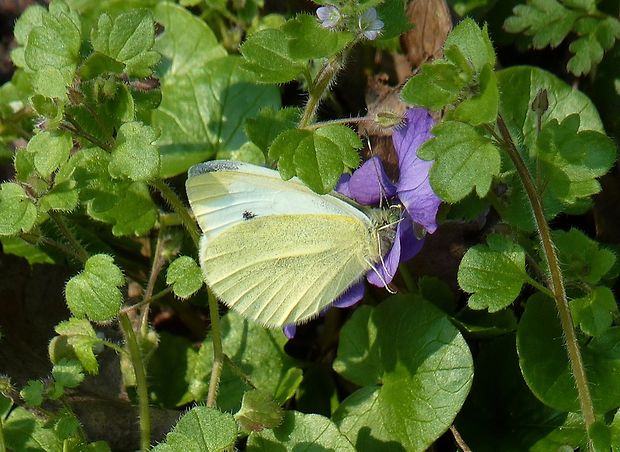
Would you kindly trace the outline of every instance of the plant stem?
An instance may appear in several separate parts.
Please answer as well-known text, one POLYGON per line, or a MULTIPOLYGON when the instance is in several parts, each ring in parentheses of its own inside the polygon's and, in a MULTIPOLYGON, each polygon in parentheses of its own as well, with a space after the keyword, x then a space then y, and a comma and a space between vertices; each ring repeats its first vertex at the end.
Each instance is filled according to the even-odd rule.
POLYGON ((183 225, 188 232, 197 249, 199 246, 200 235, 197 228, 196 223, 189 213, 187 208, 175 192, 161 179, 157 179, 149 183, 152 187, 159 191, 162 196, 180 218, 183 225))
POLYGON ((313 122, 320 102, 333 78, 342 66, 341 61, 344 57, 342 52, 327 60, 326 62, 320 70, 311 86, 309 88, 309 96, 301 119, 299 124, 299 128, 305 128, 313 122))
POLYGON ((149 279, 143 296, 144 308, 142 314, 141 326, 140 333, 143 338, 148 334, 148 319, 150 303, 149 301, 152 297, 155 284, 163 266, 165 260, 162 254, 165 227, 162 224, 158 231, 155 250, 153 254, 151 271, 150 272, 149 279))
POLYGON ((343 124, 358 123, 369 121, 374 121, 374 118, 370 116, 365 116, 361 117, 342 118, 319 122, 307 125, 305 128, 309 130, 314 130, 324 126, 331 125, 343 124))
POLYGON ((595 421, 594 409, 583 362, 570 311, 564 286, 562 274, 549 226, 545 218, 542 203, 531 176, 516 147, 503 118, 499 115, 497 123, 504 145, 516 169, 523 184, 533 211, 538 231, 543 247, 544 254, 550 273, 548 284, 552 292, 559 315, 568 353, 568 357, 579 397, 580 405, 585 424, 588 437, 591 428, 595 421))
POLYGON ((0 418, 0 452, 6 452, 6 447, 4 439, 3 425, 3 421, 1 416, 0 418))
POLYGON ((84 247, 80 244, 64 221, 61 215, 53 211, 49 211, 48 214, 57 226, 60 231, 65 237, 75 252, 76 257, 83 263, 87 263, 86 262, 90 256, 84 247))
POLYGON ((74 250, 68 246, 64 244, 49 238, 30 233, 20 233, 20 238, 27 242, 36 246, 39 243, 51 248, 55 248, 62 253, 78 262, 83 263, 83 262, 79 254, 74 250))
POLYGON ((79 125, 79 124, 69 117, 66 117, 67 123, 60 124, 60 128, 66 130, 87 140, 98 147, 106 151, 111 152, 112 146, 99 140, 98 138, 83 130, 79 125))
POLYGON ((141 352, 140 348, 136 339, 132 324, 127 314, 122 311, 119 315, 120 324, 126 338, 130 356, 136 379, 137 392, 139 405, 140 441, 141 451, 146 452, 150 447, 150 415, 146 374, 141 352))
POLYGON ((220 322, 218 308, 218 302, 211 290, 208 290, 208 301, 211 324, 211 330, 214 358, 209 385, 207 400, 207 407, 216 407, 217 396, 223 365, 225 360, 222 345, 220 322))
POLYGON ((172 292, 173 289, 172 286, 169 286, 164 289, 153 295, 149 298, 146 298, 130 306, 122 308, 120 312, 124 312, 127 313, 133 310, 141 307, 145 305, 145 304, 149 304, 159 299, 172 292))

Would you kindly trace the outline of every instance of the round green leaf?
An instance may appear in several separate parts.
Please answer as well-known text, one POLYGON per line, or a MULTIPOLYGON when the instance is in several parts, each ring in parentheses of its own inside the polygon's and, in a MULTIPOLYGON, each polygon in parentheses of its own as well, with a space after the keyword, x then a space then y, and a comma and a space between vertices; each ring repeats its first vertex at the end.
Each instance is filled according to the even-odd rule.
POLYGON ((181 256, 171 263, 168 269, 167 274, 166 283, 173 286, 173 291, 179 298, 188 298, 202 287, 203 283, 203 279, 201 271, 196 262, 190 256, 181 256))
POLYGON ((499 311, 512 303, 519 294, 526 277, 525 268, 525 252, 521 247, 505 237, 496 234, 488 236, 487 245, 478 245, 469 249, 464 256, 459 266, 458 275, 459 286, 466 292, 472 293, 468 301, 469 307, 473 309, 487 309, 491 312, 499 311))
MULTIPOLYGON (((539 293, 529 298, 517 332, 517 344, 520 366, 526 382, 534 394, 544 403, 560 411, 580 411, 578 396, 570 369, 562 332, 555 306, 552 300, 539 293)), ((620 327, 614 327, 607 330, 599 336, 592 339, 587 345, 581 344, 581 350, 595 410, 601 414, 618 407, 620 402, 620 349, 617 345, 620 341, 620 327)))
POLYGON ((136 181, 146 181, 151 180, 159 176, 160 160, 158 148, 152 144, 156 139, 154 130, 149 126, 144 125, 138 122, 129 122, 122 125, 119 130, 115 146, 112 152, 112 157, 108 168, 111 176, 117 178, 126 178, 136 181))
POLYGON ((353 325, 343 329, 335 369, 359 382, 377 378, 382 386, 368 385, 354 393, 342 403, 334 414, 334 420, 340 429, 359 450, 386 447, 396 443, 408 450, 424 450, 448 429, 462 405, 470 389, 473 373, 471 354, 463 338, 444 313, 422 299, 405 296, 395 296, 379 305, 369 316, 365 313, 353 317, 347 322, 353 325), (352 335, 358 337, 370 328, 376 329, 376 339, 372 339, 370 344, 354 349, 351 345, 354 339, 346 336, 352 335))
POLYGON ((265 430, 259 433, 250 434, 247 446, 247 451, 257 451, 278 450, 282 447, 286 450, 293 450, 324 451, 328 450, 339 451, 349 451, 353 452, 355 448, 330 420, 322 416, 314 414, 305 414, 294 411, 287 411, 282 424, 273 430, 265 430))
POLYGON ((184 450, 189 451, 219 452, 233 449, 237 435, 237 426, 232 415, 228 413, 224 413, 214 409, 203 406, 196 406, 182 417, 172 431, 167 434, 165 443, 160 444, 153 448, 152 452, 176 452, 184 450))
POLYGON ((68 159, 71 150, 73 145, 71 135, 67 134, 69 133, 44 131, 34 136, 29 142, 26 150, 34 154, 34 166, 40 175, 46 178, 68 159))
POLYGON ((112 257, 104 254, 99 254, 89 258, 85 265, 84 271, 70 279, 66 286, 66 298, 68 306, 74 316, 79 317, 85 316, 94 321, 107 321, 112 319, 117 315, 123 300, 122 294, 118 288, 124 284, 124 277, 121 271, 114 263, 112 257))
POLYGON ((30 230, 34 224, 37 216, 37 209, 20 185, 13 183, 4 183, 0 185, 0 235, 15 235, 22 231, 26 232, 30 230))

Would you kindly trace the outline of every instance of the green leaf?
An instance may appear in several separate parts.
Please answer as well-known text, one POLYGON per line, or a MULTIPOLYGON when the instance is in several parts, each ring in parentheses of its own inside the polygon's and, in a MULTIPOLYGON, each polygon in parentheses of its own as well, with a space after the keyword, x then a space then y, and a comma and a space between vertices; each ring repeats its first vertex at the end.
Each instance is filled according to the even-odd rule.
POLYGON ((575 22, 580 15, 576 12, 566 8, 556 0, 531 0, 525 5, 521 4, 514 7, 513 12, 513 16, 507 18, 504 24, 504 29, 510 33, 521 33, 533 37, 532 42, 534 48, 539 49, 543 48, 547 46, 556 47, 564 40, 573 27, 575 22))
MULTIPOLYGON (((95 332, 89 321, 85 319, 78 319, 73 317, 68 320, 60 323, 55 327, 56 333, 66 340, 68 344, 72 349, 84 369, 91 374, 96 374, 98 371, 98 364, 95 356, 93 352, 93 346, 99 342, 95 332)), ((54 360, 50 352, 53 364, 61 361, 59 360, 54 360)))
POLYGON ((465 85, 465 81, 460 77, 460 73, 457 67, 452 64, 437 62, 433 64, 426 64, 422 65, 420 72, 408 80, 401 92, 402 99, 409 104, 423 106, 434 111, 440 110, 441 108, 458 100, 461 91, 465 85))
POLYGON ((385 41, 397 37, 413 28, 413 26, 408 17, 405 10, 405 0, 385 0, 378 5, 376 9, 378 18, 384 22, 384 26, 379 37, 379 41, 385 41))
POLYGON ((338 408, 333 417, 341 432, 345 434, 358 450, 383 450, 394 443, 406 450, 424 450, 448 429, 467 396, 473 375, 472 359, 466 343, 446 315, 427 302, 410 296, 395 296, 383 302, 369 313, 369 309, 356 310, 341 332, 341 339, 334 367, 340 374, 356 383, 366 385, 347 398, 338 408), (371 339, 359 344, 354 342, 365 335, 371 339), (380 386, 371 382, 381 382, 380 386))
POLYGON ((61 452, 63 449, 63 441, 57 437, 53 430, 46 427, 45 421, 37 418, 31 413, 23 407, 18 407, 11 411, 11 412, 6 420, 3 420, 3 433, 7 450, 20 451, 48 451, 61 452))
POLYGON ((458 105, 455 110, 451 112, 447 115, 447 119, 466 122, 472 125, 477 125, 494 122, 497 117, 499 105, 499 94, 496 75, 493 69, 490 65, 485 65, 480 73, 479 82, 479 93, 465 100, 458 105))
MULTIPOLYGON (((243 373, 247 375, 254 387, 270 395, 280 404, 291 398, 295 393, 302 379, 302 370, 297 367, 296 361, 289 357, 284 350, 287 340, 282 331, 268 330, 254 323, 246 321, 234 312, 230 311, 222 318, 223 351, 243 373)), ((250 388, 229 366, 224 366, 217 405, 224 411, 238 410, 244 393, 250 388)), ((211 370, 211 362, 213 354, 210 337, 203 344, 199 352, 199 363, 194 370, 189 386, 198 390, 192 393, 196 396, 204 395, 211 370)))
POLYGON ((269 150, 269 157, 278 163, 278 169, 285 180, 297 176, 313 190, 318 193, 327 193, 334 188, 342 173, 359 165, 359 156, 357 152, 362 146, 361 140, 350 128, 340 125, 328 125, 312 131, 303 129, 291 129, 280 134, 272 144, 269 150))
POLYGON ((550 120, 543 128, 538 138, 536 145, 537 156, 543 164, 539 177, 545 185, 553 198, 565 204, 574 204, 578 199, 587 197, 599 192, 601 188, 596 178, 606 174, 614 164, 616 157, 616 149, 612 140, 604 134, 596 131, 586 130, 579 131, 580 119, 578 114, 573 114, 565 118, 560 124, 557 120, 550 120))
POLYGON ((199 290, 203 284, 203 278, 201 270, 195 261, 190 256, 181 256, 174 260, 169 266, 167 271, 166 284, 173 286, 173 291, 175 295, 181 298, 188 298, 199 290))
POLYGON ((459 23, 448 35, 444 44, 444 48, 446 51, 451 47, 456 47, 469 63, 477 74, 481 72, 487 64, 491 69, 495 67, 496 58, 494 49, 488 34, 487 26, 486 25, 481 29, 471 18, 466 18, 459 23))
POLYGON ((249 75, 240 69, 240 59, 236 57, 226 57, 212 61, 204 68, 182 75, 164 78, 162 85, 162 102, 158 109, 153 112, 153 127, 160 130, 160 136, 157 144, 160 148, 161 156, 161 177, 166 178, 182 173, 194 164, 212 158, 217 152, 237 150, 248 140, 241 126, 246 118, 255 116, 263 107, 270 106, 279 108, 279 93, 275 86, 258 86, 252 83, 249 75))
POLYGON ((75 181, 71 180, 66 180, 55 184, 54 187, 39 199, 39 207, 40 211, 45 212, 52 210, 67 212, 74 210, 77 206, 79 201, 78 194, 75 181))
MULTIPOLYGON (((562 332, 553 300, 537 293, 528 300, 517 333, 517 345, 521 370, 528 385, 537 398, 547 405, 561 411, 579 411, 578 397, 568 360, 567 354, 563 341, 557 339, 562 337, 562 332)), ((620 375, 615 371, 620 365, 620 349, 616 346, 620 340, 620 327, 613 327, 586 343, 580 344, 584 365, 587 370, 590 389, 596 414, 602 414, 620 405, 620 375)))
POLYGON ((161 332, 157 346, 148 362, 148 374, 151 380, 149 387, 152 400, 165 407, 172 408, 185 404, 188 390, 188 385, 198 365, 199 356, 198 352, 193 346, 192 342, 184 337, 161 332))
POLYGON ((248 138, 266 154, 270 145, 280 133, 296 127, 301 115, 301 109, 293 107, 287 107, 277 110, 271 107, 266 107, 260 111, 256 117, 246 119, 244 129, 248 138))
POLYGON ((449 203, 454 203, 466 197, 474 188, 479 197, 484 197, 490 188, 493 178, 499 174, 501 162, 499 150, 491 140, 481 134, 479 130, 469 124, 453 121, 446 121, 433 128, 432 132, 435 137, 422 145, 418 151, 418 157, 427 160, 436 160, 430 172, 430 179, 432 187, 436 194, 449 203))
POLYGON ((84 271, 70 279, 67 283, 65 293, 68 306, 74 316, 79 317, 85 316, 94 321, 107 321, 112 319, 117 315, 123 300, 123 296, 118 288, 126 283, 122 272, 114 263, 113 257, 103 254, 98 254, 89 258, 85 265, 84 271))
POLYGON ((558 250, 561 264, 565 279, 581 281, 589 285, 594 285, 600 283, 601 279, 612 269, 616 261, 616 257, 613 252, 605 248, 601 248, 597 242, 591 239, 579 230, 573 228, 568 231, 553 231, 553 237, 554 243, 558 250))
POLYGON ((253 75, 252 79, 262 83, 284 83, 293 80, 305 70, 305 61, 296 59, 290 54, 289 45, 289 39, 286 31, 275 29, 265 29, 252 34, 243 44, 240 49, 245 61, 243 67, 253 75))
POLYGON ((612 452, 620 452, 620 411, 617 411, 614 417, 610 427, 611 435, 612 437, 611 441, 612 447, 612 452))
POLYGON ((270 395, 259 390, 251 390, 244 394, 241 406, 238 412, 234 415, 235 419, 243 431, 254 432, 259 432, 266 428, 272 429, 280 425, 283 419, 283 411, 270 395))
POLYGON ((225 160, 240 161, 250 163, 261 166, 265 166, 265 153, 257 146, 251 142, 247 142, 238 149, 229 151, 219 151, 216 155, 216 160, 225 160))
POLYGON ((614 17, 608 17, 604 19, 596 21, 596 25, 589 30, 588 33, 572 42, 569 47, 570 51, 575 54, 567 63, 567 69, 575 75, 578 76, 589 73, 594 66, 601 62, 605 51, 611 49, 616 41, 620 36, 620 21, 614 17))
MULTIPOLYGON (((32 21, 19 32, 23 35, 19 38, 25 43, 23 56, 27 69, 34 72, 35 78, 34 86, 37 93, 50 97, 66 98, 66 87, 72 82, 79 57, 81 42, 81 26, 79 18, 76 13, 72 11, 61 0, 50 3, 49 12, 41 12, 40 23, 32 27, 37 19, 31 16, 27 20, 32 21)), ((33 16, 38 16, 39 12, 35 12, 33 16)))
POLYGON ((22 231, 27 233, 33 226, 37 216, 37 209, 23 189, 20 185, 13 183, 4 183, 0 185, 0 235, 15 235, 22 231))
POLYGON ((34 154, 34 166, 37 171, 42 177, 47 178, 66 161, 73 146, 71 134, 61 132, 54 132, 44 131, 35 135, 29 142, 27 146, 27 151, 34 154))
POLYGON ((488 341, 481 341, 476 355, 474 380, 471 392, 455 422, 456 428, 473 451, 531 451, 535 452, 562 451, 562 447, 571 446, 571 450, 586 444, 586 436, 581 415, 576 413, 559 412, 542 404, 531 392, 523 379, 519 368, 514 334, 507 334, 488 341))
POLYGON ((18 237, 0 237, 0 241, 2 244, 3 254, 12 254, 18 256, 23 257, 28 261, 29 265, 40 264, 50 264, 55 262, 52 256, 43 251, 37 246, 18 237))
POLYGON ((112 232, 116 235, 140 235, 149 231, 153 226, 157 218, 157 209, 152 200, 147 185, 141 182, 132 182, 112 179, 108 172, 109 163, 111 158, 110 154, 98 148, 92 148, 83 150, 71 157, 70 164, 75 167, 74 175, 79 191, 81 201, 86 203, 88 215, 96 220, 105 222, 113 225, 112 232))
POLYGON ((487 245, 476 245, 468 250, 461 261, 458 272, 458 283, 462 290, 473 294, 469 297, 468 306, 472 309, 486 309, 490 312, 496 312, 510 305, 520 293, 523 284, 528 279, 525 270, 525 251, 519 246, 504 236, 493 234, 487 238, 487 245))
POLYGON ((248 439, 247 451, 286 450, 317 450, 352 451, 356 450, 349 441, 328 418, 314 414, 305 414, 294 411, 286 411, 282 425, 272 430, 268 430, 258 433, 251 433, 248 439))
POLYGON ((184 450, 188 451, 221 452, 233 449, 237 435, 237 426, 232 415, 228 413, 224 413, 212 408, 208 408, 204 406, 198 406, 193 408, 181 418, 172 431, 166 435, 166 441, 153 448, 152 452, 172 452, 184 450))
POLYGON ((195 70, 206 67, 211 60, 226 56, 226 50, 219 44, 215 35, 205 22, 180 6, 170 2, 158 2, 154 9, 155 19, 166 28, 163 33, 157 37, 154 49, 161 53, 163 57, 157 71, 159 76, 169 78, 184 75, 195 70))
POLYGON ((108 56, 121 63, 125 63, 125 71, 128 75, 138 77, 148 77, 152 72, 153 66, 158 62, 160 57, 158 53, 152 50, 155 30, 152 16, 149 10, 133 9, 122 13, 113 19, 106 12, 100 16, 97 25, 91 30, 91 42, 95 51, 108 56))
POLYGON ((78 74, 82 80, 87 80, 92 79, 107 73, 118 74, 122 73, 126 66, 122 63, 107 55, 97 52, 93 52, 80 66, 78 69, 78 74))
POLYGON ((515 331, 518 323, 514 311, 510 308, 491 313, 487 311, 475 310, 464 308, 453 318, 453 322, 457 325, 466 338, 485 339, 506 334, 515 331))
POLYGON ((26 386, 20 391, 20 395, 28 405, 33 406, 40 406, 43 401, 44 391, 44 386, 42 382, 38 380, 29 380, 26 386))
POLYGON ((78 361, 64 359, 55 364, 52 370, 52 375, 56 381, 64 387, 71 388, 77 387, 84 379, 83 369, 81 363, 78 361))
POLYGON ((613 293, 609 288, 598 286, 593 289, 587 296, 580 298, 571 300, 570 305, 571 311, 575 324, 579 325, 583 332, 591 336, 599 336, 605 332, 612 325, 614 314, 618 313, 618 308, 613 293))
POLYGON ((115 147, 112 151, 112 157, 108 167, 111 176, 117 178, 125 178, 136 181, 146 181, 151 180, 159 176, 160 162, 159 152, 156 146, 152 144, 157 139, 154 130, 149 126, 144 125, 138 122, 129 122, 122 125, 119 129, 115 147))
POLYGON ((353 35, 349 32, 332 31, 321 26, 316 17, 306 14, 300 14, 293 19, 288 20, 280 29, 286 34, 285 40, 288 40, 288 54, 291 58, 300 60, 322 58, 337 54, 352 41, 353 35))

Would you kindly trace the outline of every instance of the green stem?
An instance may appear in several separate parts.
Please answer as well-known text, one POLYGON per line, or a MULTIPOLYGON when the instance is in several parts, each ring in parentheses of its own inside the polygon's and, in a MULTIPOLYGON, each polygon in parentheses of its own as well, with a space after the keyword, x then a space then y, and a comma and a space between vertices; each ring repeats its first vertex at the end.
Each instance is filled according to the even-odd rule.
POLYGON ((84 247, 80 244, 64 221, 61 215, 53 211, 49 211, 48 214, 57 226, 60 231, 65 237, 75 252, 76 257, 83 263, 87 261, 90 256, 84 247))
POLYGON ((503 118, 499 115, 497 124, 501 134, 503 144, 511 159, 523 184, 533 211, 537 227, 550 273, 548 284, 552 292, 559 315, 561 325, 565 338, 569 361, 578 392, 581 409, 588 436, 591 428, 595 421, 594 409, 586 375, 585 369, 571 315, 564 286, 562 274, 549 226, 545 218, 542 203, 531 176, 516 147, 503 118))
POLYGON ((56 249, 68 257, 73 259, 79 262, 83 262, 79 254, 71 248, 62 243, 61 243, 49 238, 30 233, 20 233, 20 238, 29 243, 36 246, 36 245, 41 244, 48 247, 56 249))
POLYGON ((3 424, 3 420, 1 416, 0 418, 0 452, 6 452, 6 447, 4 437, 3 424))
POLYGON ((60 124, 60 128, 66 130, 87 140, 98 147, 106 151, 111 152, 112 148, 110 144, 104 142, 82 129, 76 121, 69 117, 65 117, 68 123, 64 123, 60 124))
POLYGON ((331 120, 318 122, 310 124, 305 127, 308 130, 313 130, 329 125, 359 123, 367 121, 374 121, 374 118, 367 116, 359 117, 342 118, 331 120))
POLYGON ((122 355, 127 355, 130 359, 130 355, 129 355, 127 350, 123 348, 112 342, 104 340, 99 340, 98 343, 113 350, 122 355))
POLYGON ((130 319, 126 313, 120 313, 119 318, 120 324, 126 338, 128 348, 136 379, 137 392, 139 405, 140 443, 141 451, 146 452, 150 447, 150 415, 146 374, 141 352, 130 319))
POLYGON ((229 367, 232 372, 244 381, 244 383, 253 389, 256 389, 256 386, 252 382, 247 374, 232 361, 228 356, 224 354, 224 360, 225 364, 229 367))
POLYGON ((196 223, 189 213, 188 209, 174 191, 161 179, 157 179, 149 183, 152 187, 159 191, 162 196, 180 218, 183 225, 188 232, 197 249, 199 246, 200 235, 197 228, 196 223))
POLYGON ((172 286, 168 286, 168 287, 151 296, 150 298, 146 298, 137 303, 130 306, 125 307, 119 312, 123 312, 127 313, 143 306, 146 304, 149 304, 167 295, 172 292, 173 288, 172 286))
POLYGON ((327 60, 317 75, 313 83, 309 89, 309 96, 301 119, 299 124, 299 128, 305 128, 313 122, 320 102, 333 78, 342 67, 341 61, 344 57, 342 52, 327 60))
POLYGON ((403 264, 398 267, 398 269, 408 291, 410 292, 414 292, 416 288, 416 284, 414 279, 409 269, 406 265, 403 264))
POLYGON ((208 393, 206 402, 208 407, 216 407, 217 397, 223 366, 225 359, 222 344, 219 314, 218 309, 218 302, 214 294, 208 289, 208 301, 211 324, 211 332, 213 347, 214 358, 209 385, 208 393))
POLYGON ((155 284, 163 266, 165 260, 162 254, 165 227, 161 225, 158 231, 155 250, 153 256, 152 265, 148 282, 143 296, 144 308, 142 315, 141 326, 140 333, 142 337, 146 337, 148 330, 148 319, 150 304, 152 297, 155 284))

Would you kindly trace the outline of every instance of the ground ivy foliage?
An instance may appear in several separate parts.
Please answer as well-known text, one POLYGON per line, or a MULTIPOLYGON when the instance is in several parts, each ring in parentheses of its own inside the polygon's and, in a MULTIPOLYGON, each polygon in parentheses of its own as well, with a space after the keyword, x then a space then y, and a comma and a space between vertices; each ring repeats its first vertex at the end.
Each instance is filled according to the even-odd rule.
POLYGON ((395 442, 410 450, 424 450, 449 428, 469 392, 473 375, 472 358, 464 339, 445 314, 422 299, 406 296, 395 296, 376 307, 358 309, 343 328, 334 369, 346 379, 363 387, 343 401, 334 414, 334 421, 358 451, 376 447, 388 447, 395 442))

